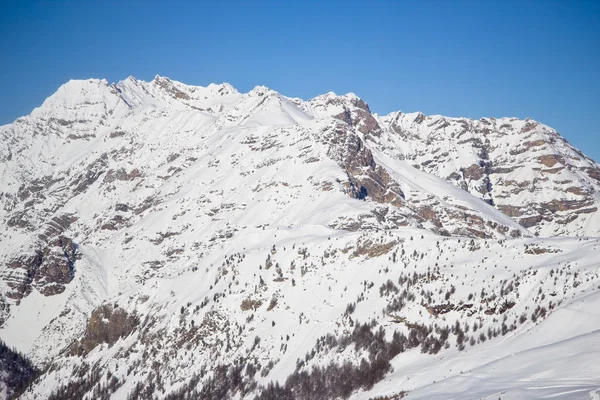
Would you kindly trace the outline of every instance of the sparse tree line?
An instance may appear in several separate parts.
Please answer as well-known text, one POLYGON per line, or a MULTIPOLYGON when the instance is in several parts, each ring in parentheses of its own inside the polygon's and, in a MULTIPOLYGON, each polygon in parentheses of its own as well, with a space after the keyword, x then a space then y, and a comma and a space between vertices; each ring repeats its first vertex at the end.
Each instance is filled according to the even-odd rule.
MULTIPOLYGON (((422 353, 435 354, 454 345, 460 350, 511 332, 529 320, 535 323, 546 316, 556 305, 549 301, 547 307, 540 304, 532 311, 519 313, 507 312, 516 302, 505 297, 515 293, 518 302, 519 287, 528 276, 535 277, 538 271, 534 269, 523 270, 520 277, 513 273, 512 279, 496 280, 497 286, 481 288, 481 292, 470 293, 461 300, 456 298, 456 287, 449 283, 432 290, 425 286, 436 281, 448 282, 455 274, 443 275, 437 262, 425 272, 402 273, 396 282, 389 279, 379 287, 379 296, 388 300, 381 314, 397 318, 391 321, 403 325, 401 330, 395 330, 389 339, 385 329, 374 319, 364 324, 352 319, 359 303, 365 300, 365 294, 375 286, 373 282, 363 281, 363 289, 355 301, 347 305, 344 318, 351 330, 338 335, 328 334, 318 339, 314 348, 301 359, 297 360, 296 369, 283 383, 275 382, 262 386, 257 383, 257 376, 266 377, 277 362, 272 360, 263 366, 256 360, 240 359, 210 368, 210 373, 204 367, 176 391, 167 395, 166 399, 222 399, 255 396, 255 400, 287 399, 314 400, 335 398, 345 399, 357 390, 369 390, 392 370, 391 362, 394 357, 408 350, 419 348, 422 353), (468 317, 478 309, 483 315, 470 321, 455 322, 448 325, 411 322, 399 316, 408 304, 417 302, 417 297, 420 304, 434 317, 455 310, 467 310, 468 317), (327 361, 329 354, 353 353, 358 356, 351 358, 359 361, 327 361), (440 302, 447 302, 435 307, 430 306, 440 302), (482 304, 471 307, 477 301, 482 304)), ((50 396, 51 400, 89 398, 108 399, 124 382, 113 376, 102 377, 98 371, 93 370, 80 376, 79 382, 61 386, 50 396)), ((159 371, 155 369, 133 387, 127 396, 128 400, 158 399, 158 393, 166 394, 159 371)), ((235 279, 235 266, 244 259, 240 254, 227 257, 213 285, 233 269, 232 283, 235 279)), ((274 246, 264 264, 265 271, 273 268, 281 277, 280 267, 270 257, 277 252, 274 246)), ((559 276, 563 277, 563 269, 550 270, 548 282, 557 285, 559 276)), ((566 277, 572 277, 574 289, 583 278, 566 270, 566 277)), ((212 300, 215 304, 227 295, 226 291, 213 293, 212 300)), ((541 282, 535 298, 536 302, 545 300, 541 282)), ((190 302, 185 306, 181 306, 180 315, 185 318, 192 306, 190 302)), ((200 305, 196 305, 195 312, 209 304, 209 296, 200 305)), ((274 296, 269 305, 269 310, 278 305, 274 296)), ((415 250, 412 255, 416 260, 424 257, 415 250)), ((306 258, 306 249, 300 249, 298 253, 306 258)), ((257 335, 252 351, 261 341, 257 335)), ((396 251, 389 258, 396 262, 396 251)), ((251 322, 255 314, 251 314, 246 321, 251 322)), ((402 246, 402 260, 406 254, 402 246)), ((390 273, 387 266, 383 272, 390 273)), ((485 269, 493 266, 484 264, 485 269)))
POLYGON ((53 391, 47 400, 77 400, 87 398, 97 400, 110 400, 112 394, 116 392, 124 383, 124 379, 119 379, 109 371, 103 376, 100 368, 96 366, 89 372, 90 366, 85 363, 80 366, 76 374, 80 379, 76 381, 72 381, 67 384, 60 385, 57 389, 53 391))
POLYGON ((40 372, 27 357, 16 350, 7 346, 1 339, 0 341, 0 375, 4 384, 7 386, 9 399, 17 398, 40 373, 40 372))

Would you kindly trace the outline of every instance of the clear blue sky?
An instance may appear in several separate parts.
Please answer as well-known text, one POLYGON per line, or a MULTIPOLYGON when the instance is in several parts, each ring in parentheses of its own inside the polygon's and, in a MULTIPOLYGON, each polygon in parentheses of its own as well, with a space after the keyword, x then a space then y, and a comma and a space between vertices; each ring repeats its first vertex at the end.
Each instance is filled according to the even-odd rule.
POLYGON ((257 85, 266 85, 286 95, 308 98, 331 90, 339 93, 354 92, 366 100, 376 113, 398 110, 467 117, 500 116, 531 117, 556 128, 563 136, 594 159, 600 162, 600 0, 446 1, 224 1, 47 1, 41 2, 1 0, 0 5, 0 125, 27 114, 68 79, 96 77, 116 81, 131 75, 148 81, 158 74, 191 84, 205 85, 212 82, 229 82, 243 92, 257 85))

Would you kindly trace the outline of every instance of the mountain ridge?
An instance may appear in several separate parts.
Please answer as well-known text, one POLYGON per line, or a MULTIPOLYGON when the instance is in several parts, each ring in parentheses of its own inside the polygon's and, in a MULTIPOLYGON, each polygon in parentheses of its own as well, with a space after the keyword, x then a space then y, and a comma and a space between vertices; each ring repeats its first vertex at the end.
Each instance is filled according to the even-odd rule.
MULTIPOLYGON (((241 101, 244 106, 257 107, 250 99, 255 98, 283 100, 288 106, 282 108, 277 124, 294 124, 298 122, 289 112, 301 120, 330 117, 338 118, 350 124, 364 124, 355 127, 360 134, 368 134, 365 138, 379 137, 382 124, 388 133, 384 139, 393 146, 396 153, 391 156, 412 160, 419 159, 426 171, 437 175, 493 204, 537 234, 552 235, 597 234, 585 230, 584 226, 593 226, 598 220, 597 196, 593 196, 600 182, 600 169, 596 163, 571 146, 554 130, 531 119, 522 120, 511 118, 484 118, 476 120, 410 113, 394 112, 384 116, 371 113, 367 103, 352 93, 339 96, 331 92, 306 101, 283 96, 268 88, 258 86, 244 95, 227 83, 205 87, 187 85, 157 75, 153 81, 145 82, 131 77, 112 85, 105 80, 73 80, 63 86, 38 109, 53 112, 52 98, 69 89, 83 91, 81 85, 93 85, 92 95, 102 88, 122 101, 128 107, 119 111, 125 113, 133 107, 165 107, 197 110, 208 118, 217 118, 219 127, 238 123, 243 116, 235 115, 238 108, 234 103, 241 101), (490 167, 496 160, 488 160, 490 149, 482 140, 491 128, 498 141, 507 135, 506 130, 513 129, 537 138, 523 144, 546 152, 534 160, 522 160, 538 164, 527 170, 528 180, 511 179, 524 174, 511 174, 518 167, 512 159, 501 161, 508 166, 490 167), (454 169, 438 168, 438 160, 429 160, 438 149, 428 150, 434 138, 445 135, 442 145, 452 144, 456 135, 462 135, 466 132, 471 137, 458 144, 471 143, 471 149, 461 150, 455 145, 451 155, 459 162, 446 158, 444 164, 453 164, 454 169), (564 201, 555 204, 538 195, 534 204, 527 204, 527 196, 519 201, 505 200, 513 192, 525 191, 534 192, 552 191, 552 197, 562 197, 564 201), (502 189, 502 199, 495 204, 491 196, 492 188, 502 189), (548 179, 549 174, 555 174, 566 168, 564 180, 548 179), (405 142, 403 147, 393 142, 395 133, 405 142), (556 139, 563 143, 562 148, 556 148, 556 139), (455 130, 449 135, 442 132, 449 129, 455 130), (402 132, 413 132, 407 138, 402 132), (225 119, 222 114, 228 112, 225 119)), ((504 143, 516 157, 525 151, 513 139, 511 143, 504 143)), ((260 125, 260 112, 248 121, 260 125)), ((62 119, 59 123, 75 123, 86 119, 75 119, 71 120, 62 119)), ((276 123, 271 114, 269 125, 276 123)), ((119 108, 118 100, 110 105, 119 108)), ((58 108, 65 102, 58 100, 58 108)))

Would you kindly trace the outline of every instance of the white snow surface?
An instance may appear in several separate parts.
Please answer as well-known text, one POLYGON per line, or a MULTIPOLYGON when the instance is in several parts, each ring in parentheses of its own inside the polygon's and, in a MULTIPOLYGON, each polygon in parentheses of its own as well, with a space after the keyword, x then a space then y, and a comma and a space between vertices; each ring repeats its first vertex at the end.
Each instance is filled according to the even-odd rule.
POLYGON ((407 393, 409 399, 471 399, 598 398, 600 394, 600 256, 600 183, 593 177, 599 166, 575 149, 550 128, 534 121, 511 118, 472 120, 399 112, 384 116, 371 115, 358 96, 329 93, 307 101, 284 96, 263 86, 243 94, 228 84, 192 86, 158 76, 148 83, 131 77, 114 85, 98 79, 68 82, 29 115, 0 128, 0 297, 2 301, 0 338, 48 368, 22 398, 46 398, 63 384, 78 380, 76 372, 88 364, 123 381, 112 398, 123 399, 159 365, 163 387, 159 399, 182 387, 193 375, 240 358, 264 367, 256 376, 259 384, 284 380, 295 370, 298 359, 307 361, 303 368, 348 360, 357 364, 369 353, 353 349, 324 351, 307 360, 321 335, 347 335, 356 322, 375 320, 389 338, 396 329, 408 335, 410 324, 478 326, 478 331, 465 333, 476 342, 460 351, 451 333, 448 347, 435 354, 423 354, 417 346, 391 359, 392 371, 371 388, 355 390, 350 398, 363 399, 407 393), (70 215, 75 220, 62 233, 78 245, 73 277, 62 293, 44 296, 36 285, 20 299, 10 295, 27 272, 13 263, 49 244, 40 236, 56 216, 70 215), (401 204, 352 196, 350 181, 368 176, 370 166, 362 166, 362 176, 339 160, 354 154, 348 144, 356 139, 372 154, 374 163, 402 190, 401 204), (99 342, 88 354, 74 354, 72 345, 84 341, 91 312, 101 306, 115 306, 139 318, 137 329, 112 344, 99 342), (409 289, 416 297, 399 311, 385 311, 396 295, 379 290, 389 280, 400 288, 399 277, 423 274, 409 289), (453 178, 449 175, 483 161, 495 163, 481 179, 453 178), (500 328, 504 321, 515 329, 479 340, 479 334, 500 328), (454 309, 436 316, 427 308, 452 303, 454 309), (517 222, 529 216, 542 218, 527 229, 517 222), (503 207, 521 207, 525 214, 511 218, 503 207), (478 140, 493 150, 482 158, 480 147, 469 145, 478 140), (531 318, 537 306, 544 306, 546 317, 531 318), (485 178, 491 181, 492 192, 479 191, 485 178), (356 303, 355 312, 347 313, 349 303, 356 303), (494 166, 510 172, 493 174, 494 166), (500 313, 506 301, 514 304, 500 313))

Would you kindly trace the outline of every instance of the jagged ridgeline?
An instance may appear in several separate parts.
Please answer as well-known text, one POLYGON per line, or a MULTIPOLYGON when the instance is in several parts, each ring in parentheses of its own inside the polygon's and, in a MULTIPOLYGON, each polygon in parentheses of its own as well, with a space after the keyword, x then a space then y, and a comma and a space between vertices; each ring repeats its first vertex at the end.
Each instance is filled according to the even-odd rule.
POLYGON ((518 398, 593 396, 598 387, 598 332, 600 228, 600 167, 549 127, 535 121, 510 118, 474 120, 398 112, 377 116, 358 96, 329 93, 307 101, 288 97, 262 86, 242 94, 230 85, 191 86, 159 76, 148 83, 131 77, 114 85, 102 80, 69 81, 30 114, 0 129, 0 338, 26 356, 9 356, 28 373, 1 375, 5 397, 65 399, 279 399, 518 398))

